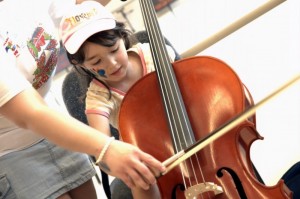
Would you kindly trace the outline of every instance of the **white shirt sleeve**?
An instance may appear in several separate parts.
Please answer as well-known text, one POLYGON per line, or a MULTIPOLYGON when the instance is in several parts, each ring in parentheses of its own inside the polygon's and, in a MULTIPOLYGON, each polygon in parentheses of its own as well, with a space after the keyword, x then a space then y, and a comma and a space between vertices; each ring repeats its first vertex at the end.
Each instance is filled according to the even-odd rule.
POLYGON ((16 60, 13 56, 9 56, 2 47, 1 49, 0 47, 0 107, 2 106, 12 98, 19 93, 27 88, 31 87, 31 85, 15 66, 16 62, 16 60))

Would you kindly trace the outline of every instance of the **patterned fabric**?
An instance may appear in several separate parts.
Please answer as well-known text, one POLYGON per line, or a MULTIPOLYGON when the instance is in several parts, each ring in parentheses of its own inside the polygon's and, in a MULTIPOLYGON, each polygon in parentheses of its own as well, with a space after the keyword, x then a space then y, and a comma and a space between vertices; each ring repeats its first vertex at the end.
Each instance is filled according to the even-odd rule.
MULTIPOLYGON (((0 106, 2 106, 12 98, 19 93, 30 86, 35 88, 44 98, 48 105, 60 109, 55 99, 49 91, 51 84, 51 80, 54 75, 58 57, 59 45, 57 37, 57 33, 52 20, 48 13, 51 1, 47 0, 29 0, 25 1, 13 0, 0 1, 0 16, 1 20, 0 29, 0 106)), ((30 131, 21 129, 0 115, 0 156, 13 151, 27 147, 40 140, 41 137, 30 131)), ((74 2, 74 0, 65 0, 64 2, 74 2)), ((51 12, 56 12, 52 8, 51 12)))

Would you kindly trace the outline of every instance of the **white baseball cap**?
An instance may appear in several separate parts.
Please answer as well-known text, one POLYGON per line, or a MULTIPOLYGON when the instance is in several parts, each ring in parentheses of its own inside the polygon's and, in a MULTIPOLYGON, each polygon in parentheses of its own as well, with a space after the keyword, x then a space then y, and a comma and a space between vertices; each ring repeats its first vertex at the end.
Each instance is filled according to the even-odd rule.
POLYGON ((94 34, 102 31, 112 29, 116 26, 116 22, 114 16, 103 6, 99 3, 95 1, 85 1, 80 4, 74 5, 66 14, 62 19, 59 29, 59 34, 63 44, 68 52, 72 54, 76 53, 80 47, 85 41, 87 39, 94 34))

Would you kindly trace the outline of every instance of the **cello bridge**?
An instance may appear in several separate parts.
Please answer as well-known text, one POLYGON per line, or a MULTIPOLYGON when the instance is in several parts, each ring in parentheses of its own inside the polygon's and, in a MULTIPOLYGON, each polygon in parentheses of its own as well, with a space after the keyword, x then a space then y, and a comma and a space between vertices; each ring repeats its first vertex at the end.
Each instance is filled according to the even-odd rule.
POLYGON ((222 187, 215 184, 211 182, 205 182, 207 183, 202 183, 192 186, 185 190, 184 194, 186 199, 193 199, 197 197, 199 195, 203 193, 211 191, 214 192, 215 195, 223 193, 223 191, 222 187))

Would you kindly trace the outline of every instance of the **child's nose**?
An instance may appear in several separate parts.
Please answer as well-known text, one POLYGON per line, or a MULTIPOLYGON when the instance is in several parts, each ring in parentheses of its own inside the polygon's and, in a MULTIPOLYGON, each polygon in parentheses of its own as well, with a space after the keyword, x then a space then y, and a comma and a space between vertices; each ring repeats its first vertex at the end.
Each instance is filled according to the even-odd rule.
POLYGON ((117 63, 116 59, 114 57, 110 57, 108 61, 109 68, 110 67, 114 67, 117 63))

